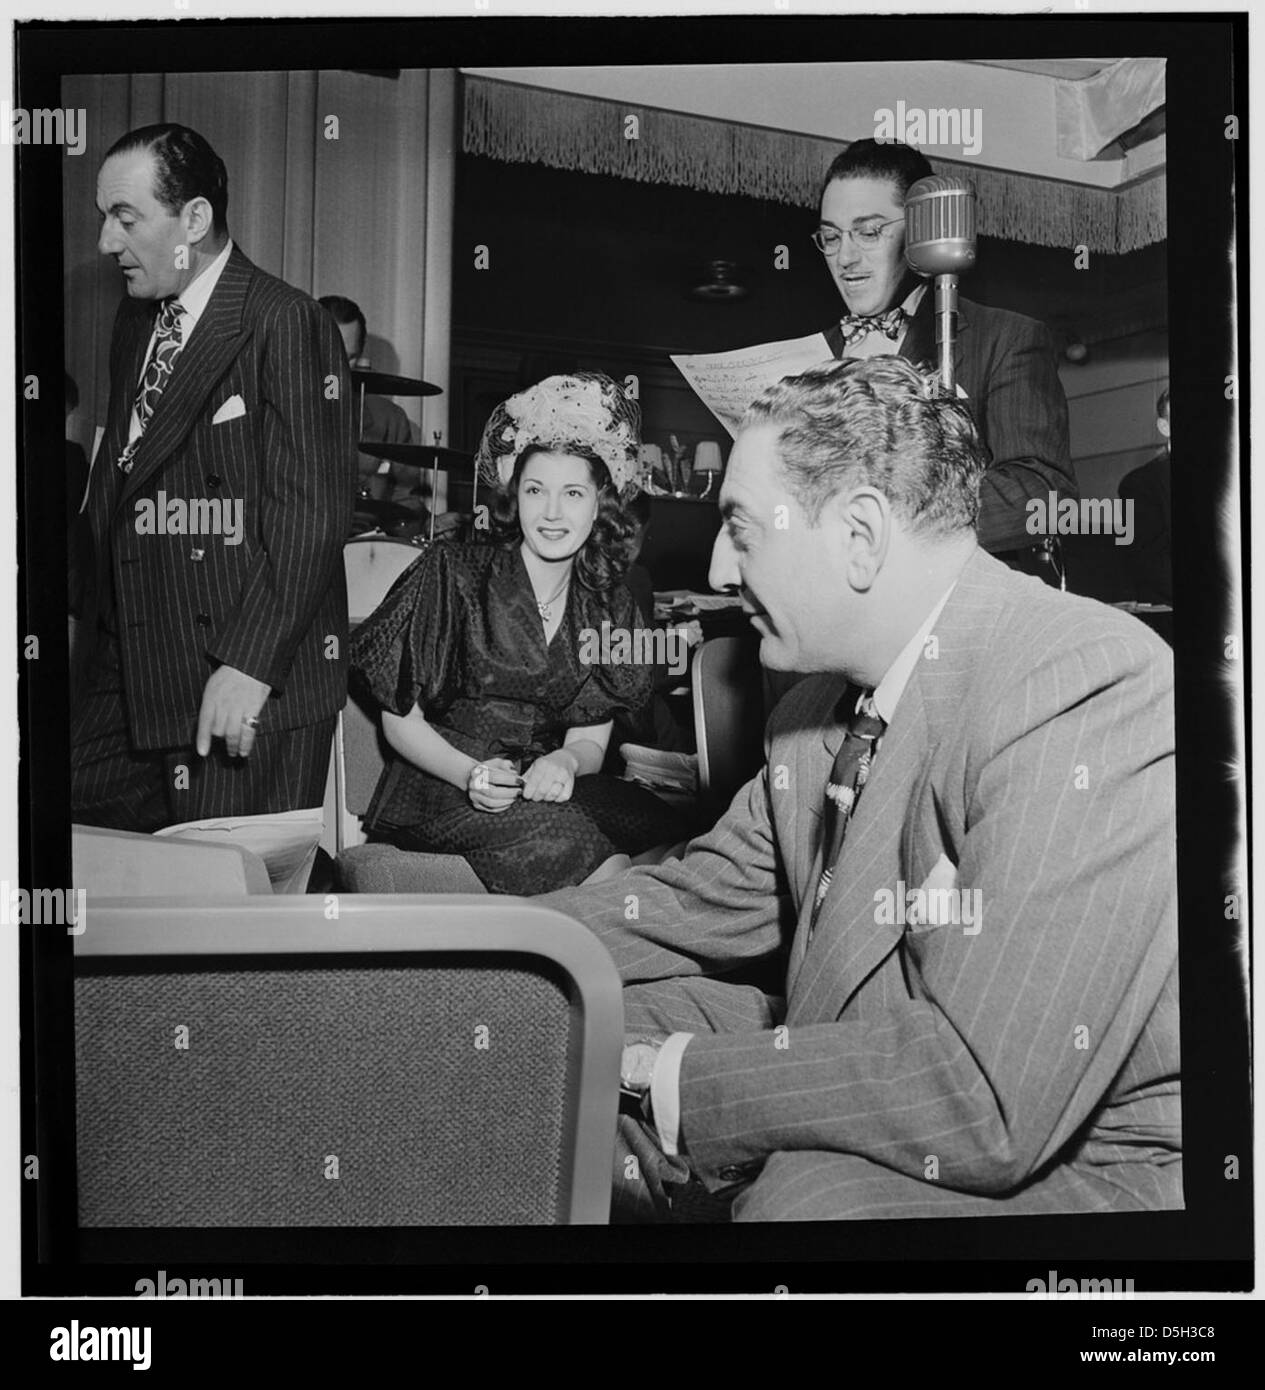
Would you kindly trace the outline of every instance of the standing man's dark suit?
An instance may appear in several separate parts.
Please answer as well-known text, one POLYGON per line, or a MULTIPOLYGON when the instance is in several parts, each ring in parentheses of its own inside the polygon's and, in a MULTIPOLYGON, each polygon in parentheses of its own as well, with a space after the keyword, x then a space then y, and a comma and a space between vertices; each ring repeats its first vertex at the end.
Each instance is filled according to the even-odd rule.
POLYGON ((1134 504, 1134 538, 1129 557, 1134 599, 1145 603, 1171 604, 1173 597, 1171 533, 1171 452, 1167 447, 1145 464, 1127 474, 1117 487, 1120 499, 1134 504))
POLYGON ((72 736, 73 798, 76 820, 142 830, 197 817, 279 811, 321 804, 335 717, 345 700, 347 619, 342 547, 350 527, 356 475, 349 376, 336 326, 312 298, 259 269, 235 246, 135 451, 130 474, 118 467, 158 305, 131 297, 120 304, 111 347, 111 392, 107 427, 91 474, 87 514, 95 555, 96 582, 83 627, 98 638, 86 696, 78 707, 72 736), (193 747, 205 685, 217 666, 233 667, 270 687, 251 756, 232 759, 218 739, 206 760, 193 747), (227 544, 224 535, 146 534, 137 530, 146 501, 162 513, 164 498, 240 504, 241 543, 227 544))
MULTIPOLYGON (((1026 529, 1028 499, 1039 498, 1044 504, 1051 492, 1070 497, 1078 495, 1069 449, 1067 400, 1057 373, 1055 349, 1049 331, 1036 320, 1016 313, 986 306, 960 297, 954 353, 955 380, 966 394, 975 422, 991 459, 980 488, 979 544, 994 554, 1032 546, 1033 536, 1026 529)), ((935 335, 934 289, 928 285, 901 342, 898 354, 916 365, 932 366, 939 361, 935 335)), ((842 357, 842 331, 837 321, 824 332, 833 356, 842 357)))

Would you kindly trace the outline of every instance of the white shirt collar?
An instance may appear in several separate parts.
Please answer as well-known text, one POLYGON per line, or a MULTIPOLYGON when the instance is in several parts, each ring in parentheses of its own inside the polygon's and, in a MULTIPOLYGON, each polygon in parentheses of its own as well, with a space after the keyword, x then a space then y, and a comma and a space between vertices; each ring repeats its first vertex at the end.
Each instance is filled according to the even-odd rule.
POLYGON ((201 316, 232 252, 234 243, 230 238, 220 253, 178 296, 183 311, 181 317, 182 340, 186 342, 201 316))
POLYGON ((911 291, 902 302, 902 307, 907 317, 913 318, 927 289, 926 281, 920 281, 911 291))
POLYGON ((886 724, 890 725, 897 705, 922 652, 924 645, 956 584, 956 579, 941 596, 920 627, 897 656, 873 691, 872 699, 877 712, 886 724))

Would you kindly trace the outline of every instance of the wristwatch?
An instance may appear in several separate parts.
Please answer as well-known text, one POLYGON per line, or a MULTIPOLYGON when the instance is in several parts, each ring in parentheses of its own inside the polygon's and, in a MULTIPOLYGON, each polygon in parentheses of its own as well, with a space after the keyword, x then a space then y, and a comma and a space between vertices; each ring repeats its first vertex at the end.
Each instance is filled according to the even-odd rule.
POLYGON ((655 1061, 662 1046, 661 1041, 645 1038, 637 1038, 625 1045, 621 1061, 620 1094, 635 1103, 644 1117, 649 1118, 651 1099, 650 1093, 655 1061))

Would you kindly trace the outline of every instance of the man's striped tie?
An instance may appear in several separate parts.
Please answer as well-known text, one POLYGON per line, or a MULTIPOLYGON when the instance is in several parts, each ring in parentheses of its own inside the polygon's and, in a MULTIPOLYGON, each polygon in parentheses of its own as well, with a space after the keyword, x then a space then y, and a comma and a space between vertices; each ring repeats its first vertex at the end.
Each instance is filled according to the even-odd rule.
MULTIPOLYGON (((181 314, 185 311, 177 298, 165 300, 157 317, 156 334, 152 351, 142 377, 134 403, 142 435, 172 374, 175 362, 182 348, 181 314)), ((139 437, 120 454, 118 464, 124 473, 130 472, 139 437)))
MULTIPOLYGON (((836 709, 836 719, 846 724, 846 734, 835 760, 827 787, 823 821, 822 853, 822 869, 815 896, 810 932, 815 928, 818 914, 829 889, 845 836, 858 799, 868 777, 874 754, 874 744, 887 727, 875 709, 871 692, 865 695, 855 713, 845 714, 842 707, 836 709)), ((841 706, 847 703, 850 693, 845 693, 841 706)))

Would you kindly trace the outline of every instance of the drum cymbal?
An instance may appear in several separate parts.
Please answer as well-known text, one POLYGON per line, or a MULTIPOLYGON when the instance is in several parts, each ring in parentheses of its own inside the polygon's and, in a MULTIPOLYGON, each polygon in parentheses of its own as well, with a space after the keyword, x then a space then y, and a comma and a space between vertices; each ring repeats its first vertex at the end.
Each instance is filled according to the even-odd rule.
POLYGON ((436 469, 445 472, 455 469, 468 469, 473 467, 473 454, 433 445, 385 443, 361 440, 357 446, 360 452, 407 466, 423 469, 436 469))
POLYGON ((358 394, 361 388, 371 394, 393 396, 428 396, 442 393, 442 388, 419 379, 375 371, 365 368, 351 368, 351 377, 358 394))

